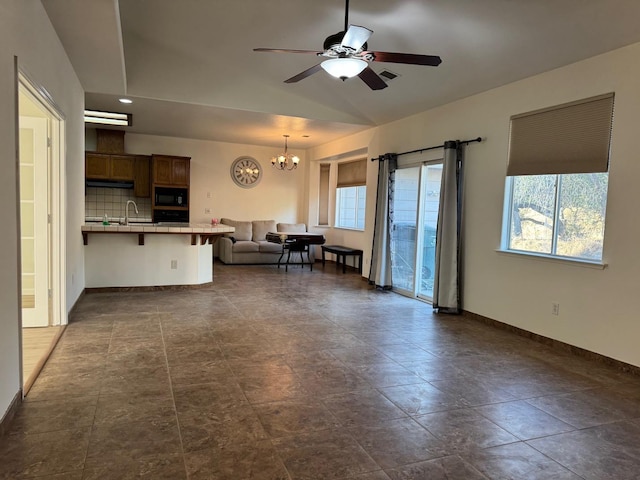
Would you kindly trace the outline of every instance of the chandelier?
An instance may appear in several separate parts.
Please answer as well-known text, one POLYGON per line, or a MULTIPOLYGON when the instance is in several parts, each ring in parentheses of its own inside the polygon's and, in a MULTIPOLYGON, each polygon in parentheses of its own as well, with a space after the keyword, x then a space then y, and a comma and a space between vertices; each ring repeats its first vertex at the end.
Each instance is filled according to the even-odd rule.
POLYGON ((271 162, 272 166, 281 170, 292 170, 297 168, 300 158, 287 152, 288 147, 287 142, 289 135, 282 135, 285 139, 285 144, 284 153, 276 156, 272 157, 271 162))

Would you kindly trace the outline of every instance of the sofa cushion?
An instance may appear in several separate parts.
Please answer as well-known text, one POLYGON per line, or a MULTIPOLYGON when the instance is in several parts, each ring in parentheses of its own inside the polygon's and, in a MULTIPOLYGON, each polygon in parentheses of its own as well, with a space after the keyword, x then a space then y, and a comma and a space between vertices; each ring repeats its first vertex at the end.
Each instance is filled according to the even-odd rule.
POLYGON ((276 224, 275 220, 254 220, 252 223, 253 235, 252 240, 257 242, 266 240, 266 234, 270 232, 276 232, 276 224))
POLYGON ((237 241, 233 244, 232 251, 234 253, 238 253, 259 252, 259 244, 256 242, 244 240, 242 241, 237 241))
POLYGON ((264 240, 262 241, 255 242, 259 245, 259 252, 277 253, 281 253, 282 251, 282 245, 278 243, 269 242, 269 241, 264 240))
POLYGON ((302 223, 292 224, 294 223, 277 223, 277 232, 296 233, 304 233, 307 231, 306 224, 302 223))
POLYGON ((226 218, 222 218, 221 223, 235 228, 235 232, 227 234, 226 236, 233 237, 239 241, 248 241, 252 240, 252 221, 238 221, 226 218))

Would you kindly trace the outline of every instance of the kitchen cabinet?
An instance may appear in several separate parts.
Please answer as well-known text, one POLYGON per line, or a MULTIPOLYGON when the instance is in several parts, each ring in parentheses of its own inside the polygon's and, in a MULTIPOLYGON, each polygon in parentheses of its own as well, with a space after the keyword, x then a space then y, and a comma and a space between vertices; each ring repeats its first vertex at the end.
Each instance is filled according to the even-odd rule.
POLYGON ((87 179, 109 179, 110 173, 110 155, 104 154, 86 153, 85 160, 85 174, 87 179))
POLYGON ((134 180, 134 165, 135 157, 124 155, 115 155, 111 154, 111 174, 110 178, 114 180, 120 180, 125 181, 130 180, 134 180))
POLYGON ((85 155, 85 175, 87 179, 107 180, 130 181, 134 181, 134 162, 135 156, 127 155, 116 155, 87 152, 85 155))
POLYGON ((151 194, 150 173, 150 164, 151 156, 138 155, 135 157, 134 172, 134 194, 136 197, 149 198, 151 194))
POLYGON ((154 155, 152 157, 152 180, 154 185, 188 187, 190 182, 190 157, 186 157, 162 155, 154 155))

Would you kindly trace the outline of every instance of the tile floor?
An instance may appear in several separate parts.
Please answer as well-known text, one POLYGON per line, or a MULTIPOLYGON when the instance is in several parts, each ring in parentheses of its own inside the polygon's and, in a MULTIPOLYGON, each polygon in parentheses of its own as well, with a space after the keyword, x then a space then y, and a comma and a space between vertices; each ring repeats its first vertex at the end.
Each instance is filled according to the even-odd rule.
POLYGON ((341 274, 330 268, 278 270, 274 267, 216 266, 214 285, 202 290, 142 293, 90 294, 83 297, 75 316, 14 420, 10 433, 0 440, 0 478, 5 479, 225 479, 341 479, 364 480, 451 479, 640 479, 640 379, 462 317, 433 315, 429 305, 388 292, 374 291, 355 273, 341 274))

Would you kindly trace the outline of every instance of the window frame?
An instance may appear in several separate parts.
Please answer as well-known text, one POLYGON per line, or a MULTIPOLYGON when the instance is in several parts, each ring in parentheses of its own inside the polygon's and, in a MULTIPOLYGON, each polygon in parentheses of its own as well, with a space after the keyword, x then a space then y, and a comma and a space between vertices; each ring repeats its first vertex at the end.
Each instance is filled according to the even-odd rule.
MULTIPOLYGON (((518 176, 507 176, 505 184, 505 193, 504 198, 502 231, 500 248, 496 250, 497 252, 527 257, 539 258, 556 262, 599 268, 601 269, 606 268, 607 264, 605 261, 605 243, 604 232, 606 232, 606 213, 605 216, 605 228, 603 234, 603 242, 602 255, 600 259, 591 259, 583 257, 574 257, 557 254, 557 250, 559 217, 561 201, 561 197, 562 176, 566 174, 551 174, 557 177, 555 184, 553 228, 551 242, 551 253, 515 249, 510 247, 511 230, 513 221, 513 208, 514 180, 518 176)), ((608 188, 609 172, 606 172, 607 176, 607 200, 608 198, 608 188)))

